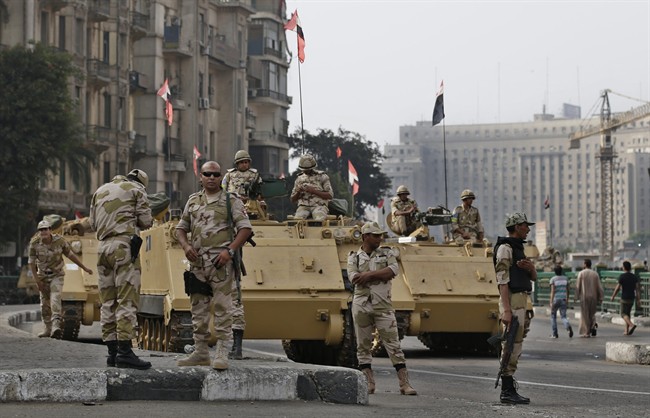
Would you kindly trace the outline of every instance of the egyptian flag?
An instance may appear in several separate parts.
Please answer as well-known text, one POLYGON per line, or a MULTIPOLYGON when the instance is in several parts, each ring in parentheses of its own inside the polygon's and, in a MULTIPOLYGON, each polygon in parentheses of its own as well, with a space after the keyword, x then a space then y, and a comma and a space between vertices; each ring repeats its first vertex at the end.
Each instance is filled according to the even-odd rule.
POLYGON ((544 203, 544 209, 546 210, 550 208, 550 199, 548 195, 547 195, 545 200, 544 203))
POLYGON ((165 101, 165 112, 169 127, 172 125, 173 117, 173 107, 171 101, 171 93, 168 85, 168 81, 169 80, 165 79, 164 83, 158 91, 157 94, 159 96, 165 101))
POLYGON ((440 87, 436 97, 433 113, 432 120, 432 127, 438 124, 444 119, 445 115, 444 111, 443 88, 444 88, 443 81, 441 81, 440 87))
POLYGON ((304 35, 300 21, 298 16, 297 9, 292 14, 290 20, 284 25, 284 29, 287 30, 295 31, 297 34, 298 52, 298 56, 300 63, 304 63, 305 55, 304 48, 305 50, 305 40, 304 35))
POLYGON ((349 177, 349 182, 352 187, 352 192, 353 196, 357 194, 359 190, 359 182, 358 184, 359 179, 356 170, 352 164, 348 159, 349 177))
POLYGON ((198 177, 198 169, 197 164, 198 160, 201 156, 201 154, 197 148, 195 144, 193 150, 193 167, 195 175, 196 176, 198 177))

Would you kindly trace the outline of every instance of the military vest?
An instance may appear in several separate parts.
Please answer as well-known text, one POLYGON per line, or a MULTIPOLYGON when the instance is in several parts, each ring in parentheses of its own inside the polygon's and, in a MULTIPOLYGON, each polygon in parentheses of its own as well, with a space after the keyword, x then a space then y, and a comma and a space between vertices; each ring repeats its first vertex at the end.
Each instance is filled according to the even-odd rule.
POLYGON ((530 278, 530 274, 525 270, 517 266, 517 262, 526 258, 523 245, 525 241, 517 238, 507 237, 498 237, 497 241, 494 248, 493 257, 493 261, 495 268, 497 263, 497 252, 499 247, 503 244, 507 244, 512 248, 513 256, 512 262, 509 271, 509 276, 510 280, 508 284, 511 293, 530 292, 532 289, 532 284, 530 278))

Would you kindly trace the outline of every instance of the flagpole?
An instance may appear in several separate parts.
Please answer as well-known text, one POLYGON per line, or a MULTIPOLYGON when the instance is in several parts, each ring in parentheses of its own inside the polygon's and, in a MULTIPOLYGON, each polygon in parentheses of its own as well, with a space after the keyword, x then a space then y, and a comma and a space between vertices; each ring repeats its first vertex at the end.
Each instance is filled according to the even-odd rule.
POLYGON ((443 127, 443 151, 444 169, 444 173, 445 195, 445 208, 449 209, 448 200, 448 193, 447 170, 446 147, 446 136, 445 132, 446 130, 444 117, 442 121, 443 127))
POLYGON ((304 154, 305 152, 305 140, 304 131, 303 108, 302 91, 301 78, 301 68, 300 59, 298 59, 298 63, 299 85, 299 92, 300 110, 301 128, 302 148, 302 152, 300 153, 304 154))
POLYGON ((170 201, 171 201, 173 193, 172 188, 173 186, 171 176, 171 148, 170 127, 166 120, 164 124, 165 126, 165 133, 167 141, 167 172, 168 190, 170 201))

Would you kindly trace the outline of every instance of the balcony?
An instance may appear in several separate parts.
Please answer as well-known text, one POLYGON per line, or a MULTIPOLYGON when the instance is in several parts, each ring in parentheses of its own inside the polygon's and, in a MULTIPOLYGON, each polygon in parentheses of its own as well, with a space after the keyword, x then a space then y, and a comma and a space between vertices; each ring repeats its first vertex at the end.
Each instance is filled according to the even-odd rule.
POLYGON ((246 108, 246 128, 249 129, 255 129, 256 125, 256 116, 254 112, 253 112, 248 108, 246 108))
POLYGON ((110 0, 89 0, 88 7, 88 18, 89 22, 102 22, 108 20, 110 17, 110 0))
POLYGON ((130 15, 131 17, 131 29, 132 39, 136 40, 146 36, 149 30, 150 22, 149 15, 134 11, 131 11, 130 15))
POLYGON ((181 32, 181 25, 171 25, 169 26, 165 26, 164 30, 163 49, 163 54, 169 54, 178 55, 182 57, 192 57, 192 52, 187 44, 182 41, 181 32))
POLYGON ((42 189, 39 194, 38 205, 41 210, 62 211, 68 211, 71 209, 82 209, 87 210, 87 195, 83 193, 66 190, 46 189, 42 189))
POLYGON ((210 39, 207 46, 203 48, 203 54, 210 56, 210 64, 221 64, 232 69, 238 69, 243 67, 241 60, 241 54, 240 50, 226 43, 226 36, 217 34, 210 39))
POLYGON ((252 8, 250 0, 210 0, 210 3, 218 7, 232 7, 230 8, 240 7, 252 14, 257 11, 253 8, 252 8))
POLYGON ((171 154, 171 158, 165 158, 164 171, 181 172, 186 172, 186 164, 187 164, 185 156, 180 154, 171 154))
POLYGON ((138 134, 136 133, 134 140, 133 150, 135 155, 138 156, 143 156, 147 154, 147 137, 146 135, 138 134))
POLYGON ((41 4, 42 8, 46 8, 48 7, 52 9, 52 11, 58 11, 65 7, 72 5, 80 0, 43 0, 41 4))
POLYGON ((106 127, 98 125, 89 125, 87 128, 87 141, 96 148, 97 151, 100 152, 107 150, 109 148, 112 141, 113 135, 111 128, 106 127))
POLYGON ((270 99, 275 102, 280 102, 281 105, 286 106, 292 104, 292 97, 282 93, 275 91, 267 89, 263 89, 248 89, 248 96, 249 100, 254 99, 259 99, 266 100, 270 99))
POLYGON ((129 89, 131 94, 141 93, 145 93, 147 89, 146 85, 148 84, 148 77, 144 74, 140 73, 136 71, 129 71, 129 89))
POLYGON ((100 60, 96 59, 87 59, 87 80, 89 85, 97 87, 103 87, 109 84, 111 79, 111 68, 109 64, 100 60))

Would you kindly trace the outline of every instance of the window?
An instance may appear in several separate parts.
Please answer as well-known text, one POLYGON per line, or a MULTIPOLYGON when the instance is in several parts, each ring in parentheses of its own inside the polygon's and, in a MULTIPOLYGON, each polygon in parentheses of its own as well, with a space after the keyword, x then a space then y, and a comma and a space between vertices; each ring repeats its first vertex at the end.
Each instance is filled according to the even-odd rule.
POLYGON ((42 43, 47 46, 49 39, 49 14, 50 13, 42 11, 41 14, 40 38, 42 43))
POLYGON ((103 95, 104 105, 104 126, 108 128, 112 127, 111 126, 111 96, 106 92, 105 91, 103 95))
POLYGON ((83 55, 84 51, 84 42, 85 38, 84 33, 84 23, 83 19, 76 19, 75 24, 75 52, 79 55, 83 55))
POLYGON ((104 31, 102 37, 102 61, 105 63, 109 63, 110 51, 110 33, 106 31, 104 31))
POLYGON ((65 36, 66 34, 66 17, 64 16, 60 16, 59 19, 59 31, 58 40, 59 48, 63 50, 64 49, 66 48, 65 36))

